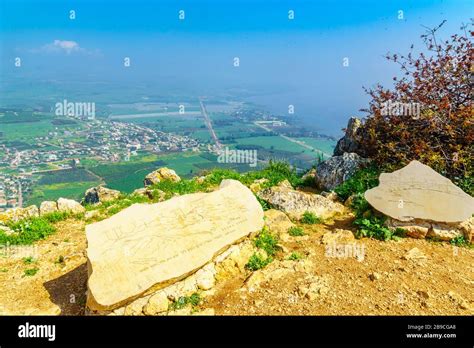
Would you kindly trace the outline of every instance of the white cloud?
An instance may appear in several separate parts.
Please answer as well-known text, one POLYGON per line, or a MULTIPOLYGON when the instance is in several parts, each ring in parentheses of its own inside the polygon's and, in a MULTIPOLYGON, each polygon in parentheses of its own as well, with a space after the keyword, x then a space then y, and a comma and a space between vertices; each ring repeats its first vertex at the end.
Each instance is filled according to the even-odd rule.
POLYGON ((55 40, 51 43, 47 44, 43 46, 41 50, 47 52, 64 52, 68 54, 70 54, 74 52, 79 52, 84 51, 84 49, 80 47, 78 43, 74 41, 60 40, 55 40))

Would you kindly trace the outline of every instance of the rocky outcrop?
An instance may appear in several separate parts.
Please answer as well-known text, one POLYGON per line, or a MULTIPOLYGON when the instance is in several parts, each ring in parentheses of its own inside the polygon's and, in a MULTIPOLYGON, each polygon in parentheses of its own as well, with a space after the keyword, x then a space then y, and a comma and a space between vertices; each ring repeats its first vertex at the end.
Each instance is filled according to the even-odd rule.
POLYGON ((81 214, 85 212, 85 208, 79 203, 71 199, 59 198, 57 202, 58 207, 58 211, 63 212, 68 212, 74 214, 81 214))
POLYGON ((408 236, 419 238, 429 237, 444 240, 449 240, 464 235, 466 239, 471 240, 473 232, 469 221, 474 213, 474 198, 467 194, 449 180, 436 172, 429 167, 417 161, 412 161, 409 165, 392 173, 382 173, 379 178, 380 185, 365 192, 365 197, 372 207, 391 218, 387 223, 390 227, 397 227, 402 228, 406 231, 408 236))
POLYGON ((40 206, 40 215, 45 215, 53 213, 58 211, 58 209, 57 202, 53 201, 43 201, 40 206))
POLYGON ((147 175, 144 180, 144 185, 146 186, 150 186, 159 183, 159 182, 168 180, 170 181, 177 182, 181 181, 181 179, 176 173, 174 170, 164 167, 163 167, 147 175))
MULTIPOLYGON (((188 276, 208 263, 217 255, 234 243, 263 228, 263 210, 251 191, 239 182, 234 180, 224 180, 216 192, 183 195, 157 204, 135 204, 106 220, 86 226, 86 232, 88 243, 87 253, 89 264, 89 288, 87 304, 91 310, 105 310, 117 308, 156 289, 164 287, 188 276)), ((205 288, 211 286, 212 282, 209 278, 212 270, 207 270, 198 274, 200 287, 205 288)))
POLYGON ((267 183, 268 183, 268 179, 264 178, 262 179, 258 179, 253 182, 249 187, 252 192, 256 193, 261 190, 262 190, 264 185, 267 183))
POLYGON ((338 141, 334 150, 334 156, 342 156, 345 152, 352 153, 360 153, 360 146, 358 140, 358 131, 361 127, 362 123, 360 119, 353 117, 351 117, 348 122, 345 133, 344 137, 343 137, 338 141))
POLYGON ((257 193, 258 196, 269 203, 275 208, 284 212, 291 218, 299 220, 306 211, 310 212, 322 218, 328 218, 344 211, 344 208, 341 204, 334 202, 327 198, 317 194, 303 192, 295 190, 288 185, 289 183, 284 182, 279 185, 265 189, 257 193))
POLYGON ((112 201, 118 199, 121 195, 120 191, 115 190, 107 188, 102 186, 97 186, 99 187, 94 187, 87 190, 83 200, 85 204, 96 204, 100 202, 107 202, 112 201))
POLYGON ((289 229, 296 225, 292 222, 290 220, 285 213, 275 209, 271 209, 264 212, 265 225, 271 232, 279 236, 288 232, 289 229))
POLYGON ((20 220, 39 216, 39 210, 37 206, 33 205, 32 205, 25 208, 13 208, 8 210, 4 212, 0 212, 0 222, 4 222, 4 223, 9 221, 14 222, 16 222, 20 220))
POLYGON ((344 153, 340 156, 334 156, 319 164, 316 169, 315 178, 316 185, 323 190, 332 190, 348 179, 359 169, 368 163, 369 160, 361 157, 355 153, 344 153))

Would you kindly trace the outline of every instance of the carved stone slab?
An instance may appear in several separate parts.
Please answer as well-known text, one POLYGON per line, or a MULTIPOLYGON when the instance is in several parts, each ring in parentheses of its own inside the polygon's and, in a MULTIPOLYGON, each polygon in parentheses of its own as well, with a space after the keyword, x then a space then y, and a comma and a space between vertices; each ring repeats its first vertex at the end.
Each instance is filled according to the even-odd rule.
POLYGON ((135 204, 106 220, 86 226, 86 232, 88 244, 87 253, 89 263, 88 300, 88 308, 100 310, 112 309, 137 297, 160 284, 166 285, 183 278, 203 266, 228 247, 250 234, 263 228, 263 210, 255 197, 250 190, 239 182, 234 180, 224 180, 218 190, 210 193, 199 193, 184 195, 156 204, 135 204))
POLYGON ((380 182, 379 186, 365 192, 365 198, 375 209, 395 219, 402 221, 411 221, 418 219, 450 223, 462 222, 470 218, 474 212, 474 198, 463 191, 449 180, 427 166, 417 161, 412 161, 402 169, 389 173, 382 173, 379 178, 380 182))

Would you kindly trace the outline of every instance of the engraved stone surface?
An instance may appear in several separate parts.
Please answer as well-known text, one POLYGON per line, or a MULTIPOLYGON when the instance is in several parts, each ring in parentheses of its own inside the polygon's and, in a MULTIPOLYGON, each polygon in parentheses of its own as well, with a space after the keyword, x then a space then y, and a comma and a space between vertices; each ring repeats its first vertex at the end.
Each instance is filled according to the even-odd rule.
POLYGON ((365 192, 365 198, 375 209, 395 219, 402 221, 411 221, 418 219, 450 223, 462 222, 470 218, 474 212, 474 198, 463 191, 448 179, 439 174, 429 167, 417 161, 413 161, 402 169, 389 173, 382 173, 379 178, 380 182, 379 186, 365 192))
POLYGON ((87 253, 89 264, 88 299, 87 304, 90 309, 102 310, 116 308, 152 290, 163 287, 187 276, 203 266, 228 247, 250 234, 263 228, 263 210, 251 191, 239 182, 234 180, 224 180, 221 184, 219 190, 209 193, 198 193, 181 196, 156 204, 135 204, 110 218, 87 226, 86 231, 88 244, 87 253))

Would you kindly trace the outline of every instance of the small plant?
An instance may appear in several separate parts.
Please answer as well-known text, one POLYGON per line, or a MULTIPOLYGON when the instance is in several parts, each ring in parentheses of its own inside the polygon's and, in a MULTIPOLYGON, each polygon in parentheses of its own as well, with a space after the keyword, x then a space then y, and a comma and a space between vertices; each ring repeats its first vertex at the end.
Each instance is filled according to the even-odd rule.
POLYGON ((193 293, 189 298, 188 302, 193 306, 198 306, 201 301, 201 298, 199 294, 197 293, 193 293))
POLYGON ((36 262, 36 259, 35 259, 31 256, 27 257, 25 257, 22 259, 24 264, 31 264, 36 262))
POLYGON ((305 211, 300 221, 301 223, 306 224, 316 224, 321 223, 324 221, 319 217, 314 214, 314 213, 307 211, 305 211))
POLYGON ((261 249, 265 251, 269 256, 274 256, 276 253, 278 249, 278 238, 273 235, 265 228, 259 233, 259 234, 255 240, 254 243, 256 247, 261 249))
POLYGON ((37 268, 32 268, 30 269, 25 269, 24 272, 24 276, 32 276, 36 275, 36 273, 40 270, 37 268))
POLYGON ((257 200, 260 204, 261 205, 263 210, 266 211, 270 209, 271 209, 270 204, 266 201, 257 196, 255 196, 257 200))
POLYGON ((190 296, 182 296, 180 297, 175 301, 170 304, 170 310, 178 310, 190 305, 194 307, 198 306, 201 301, 201 297, 198 293, 194 293, 190 296))
POLYGON ((454 246, 461 247, 466 247, 470 246, 470 243, 466 240, 464 236, 461 235, 456 237, 452 239, 451 238, 450 244, 454 246))
POLYGON ((7 271, 8 273, 8 269, 6 268, 2 268, 1 270, 0 268, 0 272, 6 273, 7 271))
POLYGON ((293 226, 288 229, 288 234, 291 236, 295 236, 293 237, 299 236, 303 236, 305 235, 304 231, 301 227, 293 226))
POLYGON ((303 257, 300 253, 296 252, 292 252, 290 256, 289 255, 288 260, 296 261, 302 259, 303 257))
POLYGON ((56 261, 55 260, 55 264, 58 264, 63 265, 65 261, 64 256, 60 255, 56 261))
POLYGON ((57 223, 57 222, 65 220, 73 216, 72 215, 70 212, 61 211, 63 212, 57 211, 55 212, 49 213, 42 216, 45 220, 51 223, 57 223))
POLYGON ((260 254, 254 253, 249 259, 249 260, 245 267, 251 271, 255 271, 263 268, 273 261, 273 259, 270 255, 266 258, 260 254))
POLYGON ((392 239, 393 233, 389 228, 384 225, 385 218, 372 216, 368 218, 360 218, 356 219, 354 223, 359 227, 358 231, 355 234, 357 238, 366 237, 373 238, 386 241, 392 239))

